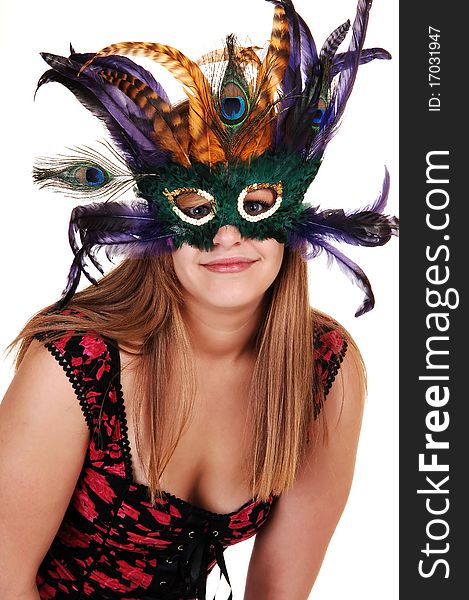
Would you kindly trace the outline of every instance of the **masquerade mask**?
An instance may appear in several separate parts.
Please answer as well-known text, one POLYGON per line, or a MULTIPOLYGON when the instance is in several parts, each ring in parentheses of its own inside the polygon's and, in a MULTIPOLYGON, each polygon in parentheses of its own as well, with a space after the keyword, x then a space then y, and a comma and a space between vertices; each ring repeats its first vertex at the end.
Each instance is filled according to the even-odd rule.
POLYGON ((171 252, 185 243, 209 251, 219 227, 229 224, 238 228, 241 236, 260 240, 273 238, 294 248, 306 248, 305 257, 312 258, 324 249, 365 292, 365 300, 356 312, 357 317, 375 305, 371 287, 363 271, 332 245, 334 241, 374 247, 386 243, 398 228, 397 218, 383 215, 389 188, 389 176, 386 170, 381 194, 371 206, 346 214, 342 209, 322 211, 302 201, 320 166, 325 148, 337 128, 353 86, 359 65, 377 58, 388 59, 391 55, 381 48, 363 49, 371 0, 359 0, 348 52, 336 53, 351 26, 348 20, 329 36, 318 54, 310 30, 289 0, 279 0, 274 3, 273 29, 267 51, 260 55, 257 48, 240 46, 233 35, 227 37, 225 48, 209 53, 195 63, 171 46, 142 42, 125 42, 111 45, 95 54, 78 54, 71 48, 70 58, 43 53, 43 57, 51 68, 41 78, 37 87, 54 80, 68 87, 86 108, 104 122, 116 147, 116 165, 87 148, 74 157, 63 157, 37 163, 34 172, 35 181, 106 202, 96 202, 73 209, 68 236, 75 256, 59 308, 72 298, 82 273, 96 283, 86 269, 88 260, 102 272, 95 253, 103 246, 109 257, 120 251, 135 257, 171 252), (173 106, 164 90, 148 71, 122 55, 142 55, 164 65, 183 86, 188 100, 173 106), (115 201, 116 195, 134 185, 137 199, 131 204, 115 201))

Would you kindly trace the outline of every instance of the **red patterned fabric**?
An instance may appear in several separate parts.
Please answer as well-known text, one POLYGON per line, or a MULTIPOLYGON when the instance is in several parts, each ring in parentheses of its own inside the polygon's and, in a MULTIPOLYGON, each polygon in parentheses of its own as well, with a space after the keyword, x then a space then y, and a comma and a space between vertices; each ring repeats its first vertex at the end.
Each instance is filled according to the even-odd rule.
MULTIPOLYGON (((120 382, 120 362, 117 344, 96 334, 79 335, 68 331, 58 340, 45 345, 63 367, 74 388, 90 431, 90 441, 83 468, 70 503, 58 532, 38 571, 37 584, 41 599, 79 598, 137 600, 178 600, 205 598, 206 577, 217 562, 224 577, 228 578, 222 552, 226 547, 250 538, 265 524, 276 499, 272 494, 266 502, 252 499, 230 514, 219 514, 204 510, 166 492, 152 505, 148 500, 146 486, 134 483, 124 404, 120 382)), ((346 350, 346 342, 330 325, 315 334, 315 364, 327 395, 346 350)), ((315 415, 319 414, 321 404, 315 405, 315 415)))

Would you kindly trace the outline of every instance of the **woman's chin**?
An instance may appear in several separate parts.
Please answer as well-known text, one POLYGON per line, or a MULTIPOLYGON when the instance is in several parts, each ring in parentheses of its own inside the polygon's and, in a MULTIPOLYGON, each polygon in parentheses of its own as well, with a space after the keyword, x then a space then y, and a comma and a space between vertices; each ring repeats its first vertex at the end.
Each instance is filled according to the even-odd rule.
POLYGON ((201 301, 213 310, 217 310, 229 312, 234 312, 243 310, 249 307, 254 307, 258 305, 262 298, 248 298, 245 296, 238 298, 221 296, 219 295, 215 297, 206 298, 205 300, 199 299, 201 301))

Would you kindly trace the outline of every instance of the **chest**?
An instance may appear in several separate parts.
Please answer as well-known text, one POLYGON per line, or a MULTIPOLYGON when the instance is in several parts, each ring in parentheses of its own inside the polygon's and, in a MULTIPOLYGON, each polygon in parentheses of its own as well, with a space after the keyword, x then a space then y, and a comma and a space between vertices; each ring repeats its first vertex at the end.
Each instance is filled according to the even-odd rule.
MULTIPOLYGON (((161 480, 162 489, 195 505, 214 512, 227 513, 236 509, 251 498, 247 453, 252 437, 249 416, 249 405, 248 394, 251 370, 249 365, 240 363, 200 364, 196 365, 196 392, 191 416, 164 470, 161 480)), ((139 483, 147 483, 144 465, 149 456, 148 421, 138 424, 146 434, 141 440, 141 460, 137 453, 135 403, 136 375, 132 368, 123 368, 121 380, 129 430, 128 435, 130 444, 134 479, 139 483)), ((177 402, 181 382, 175 379, 167 396, 167 402, 177 402)))

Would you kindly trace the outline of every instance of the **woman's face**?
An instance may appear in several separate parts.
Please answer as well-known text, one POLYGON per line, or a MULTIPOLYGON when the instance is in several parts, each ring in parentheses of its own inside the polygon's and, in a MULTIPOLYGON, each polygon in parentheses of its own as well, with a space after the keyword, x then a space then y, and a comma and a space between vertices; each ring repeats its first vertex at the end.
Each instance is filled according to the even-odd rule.
POLYGON ((203 251, 185 244, 172 254, 176 274, 186 293, 197 301, 213 307, 226 308, 242 307, 259 301, 275 279, 280 269, 284 252, 284 245, 271 238, 260 241, 241 237, 239 230, 230 224, 220 228, 213 239, 214 247, 209 251, 203 251))

